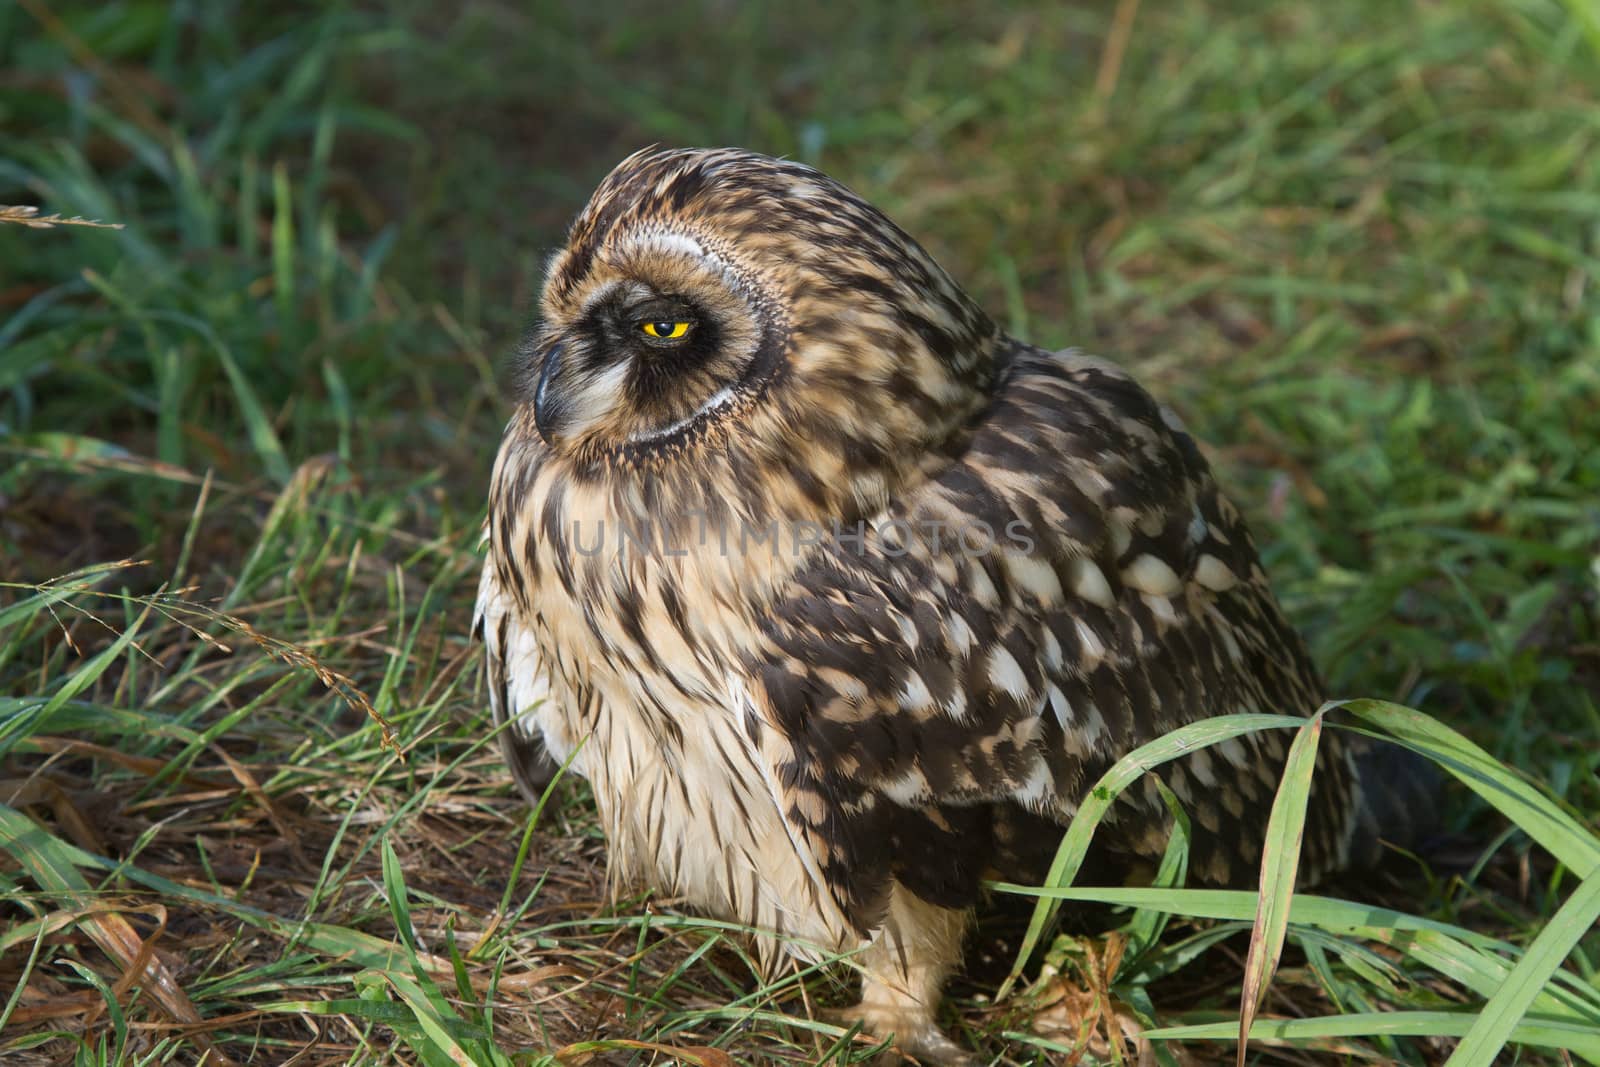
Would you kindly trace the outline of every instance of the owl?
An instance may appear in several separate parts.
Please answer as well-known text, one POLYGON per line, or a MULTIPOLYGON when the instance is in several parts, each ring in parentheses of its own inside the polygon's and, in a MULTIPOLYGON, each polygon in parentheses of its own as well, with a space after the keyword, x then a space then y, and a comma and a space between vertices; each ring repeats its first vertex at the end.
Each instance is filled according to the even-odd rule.
MULTIPOLYGON (((487 688, 512 776, 534 798, 562 763, 590 783, 616 883, 645 883, 756 931, 766 964, 852 953, 863 991, 850 1016, 923 1063, 968 1061, 936 1023, 936 1007, 988 878, 1038 881, 1086 790, 1126 751, 1189 722, 1229 712, 1312 712, 1326 693, 1301 640, 1282 617, 1245 525, 1181 423, 1115 364, 1072 351, 1048 352, 1005 334, 912 237, 843 185, 800 163, 726 149, 639 151, 604 178, 549 265, 540 323, 518 352, 518 400, 493 469, 474 633, 485 643, 487 688)), ((1285 738, 1266 732, 1197 752, 1161 772, 1192 820, 1191 875, 1217 885, 1248 881, 1260 857, 1264 825, 1285 757, 1285 738)), ((1369 865, 1418 803, 1393 794, 1405 776, 1377 773, 1356 740, 1326 737, 1307 815, 1303 872, 1369 865)), ((1161 857, 1170 818, 1152 775, 1120 800, 1099 836, 1129 861, 1161 857)))

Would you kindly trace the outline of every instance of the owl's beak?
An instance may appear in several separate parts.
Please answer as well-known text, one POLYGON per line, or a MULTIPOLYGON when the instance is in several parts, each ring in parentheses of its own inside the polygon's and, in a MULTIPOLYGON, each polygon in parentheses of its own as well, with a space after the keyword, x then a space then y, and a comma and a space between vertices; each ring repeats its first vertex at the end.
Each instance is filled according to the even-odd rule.
POLYGON ((551 347, 545 355, 534 395, 534 417, 539 434, 548 445, 553 445, 559 433, 559 426, 566 412, 558 380, 562 369, 563 346, 558 344, 551 347))

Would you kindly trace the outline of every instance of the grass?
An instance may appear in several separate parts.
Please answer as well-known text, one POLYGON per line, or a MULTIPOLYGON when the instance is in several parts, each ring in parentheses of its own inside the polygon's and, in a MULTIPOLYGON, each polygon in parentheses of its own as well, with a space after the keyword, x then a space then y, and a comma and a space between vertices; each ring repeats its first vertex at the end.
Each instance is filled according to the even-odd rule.
MULTIPOLYGON (((534 814, 513 797, 487 728, 467 631, 484 486, 506 407, 496 380, 566 220, 615 160, 644 142, 733 143, 816 162, 888 209, 1013 329, 1045 345, 1078 344, 1124 361, 1189 420, 1254 527, 1281 595, 1340 695, 1395 700, 1427 715, 1361 703, 1368 729, 1397 731, 1464 781, 1445 802, 1464 849, 1454 872, 1383 889, 1390 910, 1295 893, 1282 865, 1267 871, 1261 924, 1255 895, 1183 890, 1180 848, 1154 890, 1072 887, 1070 854, 1042 901, 1098 901, 1110 933, 1057 937, 1008 999, 993 999, 1023 938, 1004 928, 977 945, 946 1022, 1008 1065, 1136 1056, 1135 1023, 1169 1063, 1234 1057, 1242 1003, 1261 998, 1248 1055, 1266 1061, 1491 1062, 1508 1037, 1522 1062, 1600 1061, 1594 839, 1600 798, 1600 24, 1588 0, 991 5, 889 3, 852 9, 706 4, 687 16, 642 3, 275 5, 24 0, 0 9, 0 202, 122 227, 0 225, 0 992, 0 1055, 16 1063, 236 1063, 864 1062, 873 1046, 817 1019, 849 992, 839 972, 756 981, 737 930, 646 896, 605 903, 601 838, 583 788, 557 788, 534 814)), ((1282 841, 1293 840, 1293 787, 1280 798, 1282 841)))

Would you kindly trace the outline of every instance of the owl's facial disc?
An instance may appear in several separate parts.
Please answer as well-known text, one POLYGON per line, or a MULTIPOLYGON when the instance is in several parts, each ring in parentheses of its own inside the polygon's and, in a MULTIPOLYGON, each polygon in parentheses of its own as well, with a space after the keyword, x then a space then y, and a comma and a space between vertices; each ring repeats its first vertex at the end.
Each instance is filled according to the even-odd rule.
POLYGON ((650 451, 683 442, 727 412, 753 385, 755 360, 764 330, 751 304, 704 255, 691 255, 684 242, 663 243, 657 238, 630 249, 631 254, 607 264, 606 276, 570 314, 547 320, 542 354, 535 354, 537 381, 532 398, 536 427, 550 447, 650 451))

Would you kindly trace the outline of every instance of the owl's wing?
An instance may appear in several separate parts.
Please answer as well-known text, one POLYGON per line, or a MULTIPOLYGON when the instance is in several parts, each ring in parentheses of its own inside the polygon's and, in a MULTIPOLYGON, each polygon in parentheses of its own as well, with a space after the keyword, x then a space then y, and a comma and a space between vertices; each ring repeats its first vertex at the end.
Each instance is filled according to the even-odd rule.
MULTIPOLYGON (((1189 721, 1230 712, 1310 713, 1324 693, 1304 648, 1277 608, 1241 517, 1221 496, 1197 447, 1172 417, 1121 370, 1100 361, 1016 347, 1006 381, 962 453, 876 520, 862 538, 835 537, 800 571, 765 624, 763 654, 750 665, 760 712, 786 742, 775 768, 790 822, 807 838, 844 910, 871 925, 891 876, 926 899, 955 907, 971 905, 984 876, 1036 879, 1082 795, 1115 760, 1138 745, 1189 721)), ((1288 740, 1269 731, 1203 751, 1162 772, 1193 820, 1192 873, 1209 882, 1237 881, 1254 864, 1288 740)), ((1117 807, 1110 834, 1127 853, 1159 856, 1168 825, 1165 808, 1149 780, 1117 807)), ((1305 848, 1336 861, 1346 836, 1339 801, 1349 785, 1341 760, 1319 772, 1305 848)))
POLYGON ((536 804, 558 769, 546 749, 543 733, 534 717, 534 711, 549 697, 549 676, 542 663, 533 634, 526 626, 515 602, 500 585, 492 556, 484 566, 474 615, 473 634, 485 644, 484 664, 491 708, 505 758, 520 789, 530 804, 536 804))

